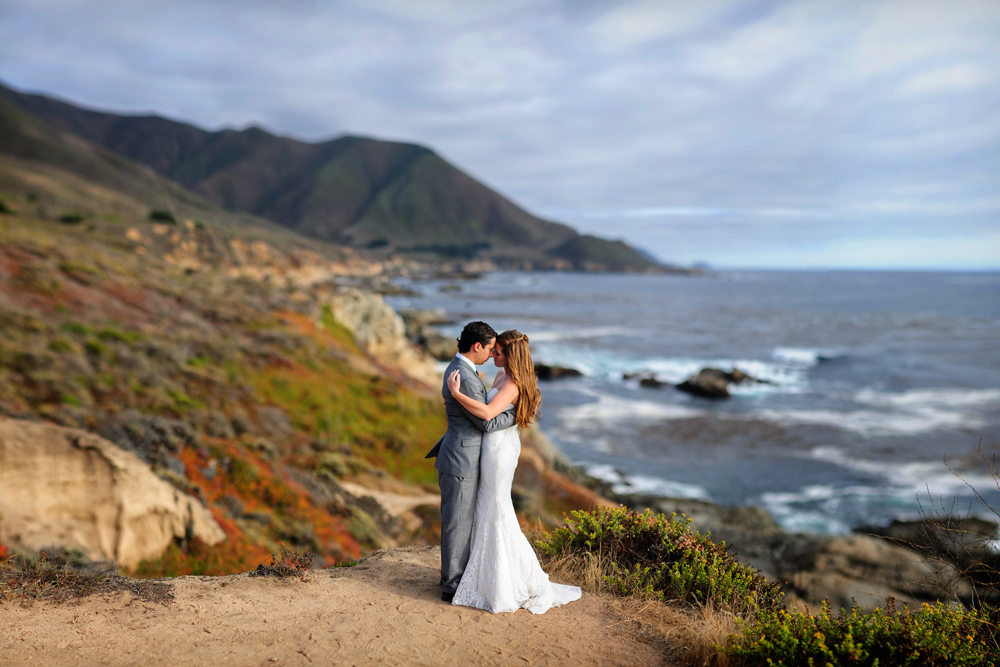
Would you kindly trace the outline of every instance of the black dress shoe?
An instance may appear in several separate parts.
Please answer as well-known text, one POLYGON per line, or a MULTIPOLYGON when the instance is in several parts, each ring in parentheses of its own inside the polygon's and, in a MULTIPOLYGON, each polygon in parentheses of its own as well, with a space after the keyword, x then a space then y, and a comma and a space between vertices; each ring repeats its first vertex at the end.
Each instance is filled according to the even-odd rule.
POLYGON ((443 601, 448 603, 452 603, 455 594, 453 593, 442 592, 442 593, 441 597, 443 601))

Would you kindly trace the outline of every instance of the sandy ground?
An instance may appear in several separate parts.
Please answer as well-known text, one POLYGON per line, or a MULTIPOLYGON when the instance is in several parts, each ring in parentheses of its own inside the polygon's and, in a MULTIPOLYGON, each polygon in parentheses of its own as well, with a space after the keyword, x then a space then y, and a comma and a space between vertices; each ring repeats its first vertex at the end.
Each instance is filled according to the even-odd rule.
POLYGON ((525 611, 497 615, 442 603, 438 587, 440 553, 438 547, 416 547, 377 552, 353 567, 311 572, 309 581, 254 577, 245 574, 222 577, 183 577, 172 580, 174 600, 166 605, 131 598, 127 593, 111 599, 97 597, 61 604, 39 603, 27 608, 9 603, 0 606, 0 665, 276 665, 620 665, 661 665, 662 658, 655 648, 630 638, 626 624, 617 620, 600 598, 585 593, 581 600, 537 616, 525 611))

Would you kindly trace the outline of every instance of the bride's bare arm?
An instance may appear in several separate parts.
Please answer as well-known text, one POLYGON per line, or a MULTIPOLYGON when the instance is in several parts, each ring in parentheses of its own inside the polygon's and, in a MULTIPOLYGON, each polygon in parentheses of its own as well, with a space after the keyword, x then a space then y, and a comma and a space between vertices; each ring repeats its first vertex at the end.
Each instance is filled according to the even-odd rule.
POLYGON ((448 377, 448 388, 454 398, 470 413, 484 420, 491 420, 502 412, 514 401, 518 394, 518 390, 513 381, 509 381, 502 387, 487 405, 461 393, 460 384, 460 373, 456 370, 448 377))

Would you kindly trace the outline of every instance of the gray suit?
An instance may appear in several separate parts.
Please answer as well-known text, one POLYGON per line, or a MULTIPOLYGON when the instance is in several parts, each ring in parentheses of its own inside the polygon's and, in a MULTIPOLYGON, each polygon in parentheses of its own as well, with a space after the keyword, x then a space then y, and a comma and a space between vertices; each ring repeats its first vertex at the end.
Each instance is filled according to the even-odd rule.
POLYGON ((479 479, 480 456, 483 433, 504 429, 516 424, 513 406, 487 422, 469 413, 451 396, 447 386, 447 378, 457 368, 460 372, 460 389, 463 394, 486 404, 487 391, 483 382, 469 364, 453 359, 445 371, 442 389, 448 424, 447 430, 426 458, 438 457, 434 467, 438 470, 441 493, 442 532, 441 545, 442 556, 441 585, 443 593, 453 594, 457 588, 469 559, 471 536, 479 479))

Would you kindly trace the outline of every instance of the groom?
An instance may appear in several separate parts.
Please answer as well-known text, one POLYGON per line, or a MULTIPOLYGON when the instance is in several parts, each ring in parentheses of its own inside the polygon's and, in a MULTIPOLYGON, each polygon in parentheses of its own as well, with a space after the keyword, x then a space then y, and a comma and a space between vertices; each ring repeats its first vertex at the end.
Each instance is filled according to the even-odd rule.
POLYGON ((463 394, 485 403, 487 391, 476 367, 493 357, 497 333, 487 324, 479 321, 467 323, 458 340, 458 352, 445 370, 442 389, 448 424, 446 432, 425 458, 437 457, 435 467, 438 471, 441 494, 442 531, 441 546, 441 578, 442 600, 451 603, 469 559, 472 528, 479 481, 480 457, 483 433, 504 429, 515 424, 515 415, 512 407, 491 420, 485 421, 467 412, 448 390, 447 379, 453 371, 458 370, 461 378, 460 389, 463 394))

